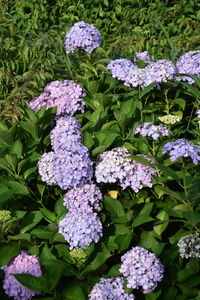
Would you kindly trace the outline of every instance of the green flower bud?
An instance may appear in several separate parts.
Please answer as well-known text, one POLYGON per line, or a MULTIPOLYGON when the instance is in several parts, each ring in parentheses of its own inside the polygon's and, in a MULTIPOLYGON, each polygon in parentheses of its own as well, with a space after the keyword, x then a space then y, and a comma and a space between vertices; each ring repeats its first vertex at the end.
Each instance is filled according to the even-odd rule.
POLYGON ((84 250, 83 250, 79 248, 74 248, 71 252, 70 250, 70 255, 73 257, 76 262, 77 266, 80 266, 86 262, 87 256, 87 255, 84 250))
POLYGON ((11 212, 7 210, 0 210, 0 223, 4 223, 10 219, 11 219, 11 212))

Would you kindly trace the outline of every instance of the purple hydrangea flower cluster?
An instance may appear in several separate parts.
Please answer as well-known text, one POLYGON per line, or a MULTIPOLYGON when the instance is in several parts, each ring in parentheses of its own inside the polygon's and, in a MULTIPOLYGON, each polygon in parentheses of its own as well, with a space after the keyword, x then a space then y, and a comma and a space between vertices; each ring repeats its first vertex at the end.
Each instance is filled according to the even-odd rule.
POLYGON ((77 186, 82 185, 90 181, 93 175, 93 164, 89 157, 89 152, 87 148, 81 144, 81 133, 79 129, 80 125, 76 119, 72 117, 63 117, 57 120, 57 124, 50 134, 51 138, 51 142, 54 150, 54 152, 47 153, 43 154, 38 163, 39 174, 41 175, 43 181, 50 185, 55 184, 59 185, 61 189, 66 190, 77 186))
POLYGON ((16 300, 27 300, 31 298, 36 295, 40 294, 40 292, 34 291, 31 290, 22 285, 13 275, 14 274, 30 274, 37 277, 42 277, 42 274, 40 266, 38 257, 34 255, 28 255, 25 251, 21 251, 21 253, 13 259, 4 267, 5 276, 3 282, 3 287, 5 291, 6 294, 16 300))
POLYGON ((129 294, 125 292, 123 285, 124 284, 124 280, 123 279, 119 277, 114 277, 116 278, 102 278, 100 279, 100 283, 95 284, 90 294, 89 295, 89 300, 134 300, 135 298, 133 294, 129 294))
POLYGON ((197 114, 197 118, 200 118, 200 109, 198 111, 197 109, 196 116, 197 114))
POLYGON ((72 189, 67 192, 64 197, 64 202, 63 204, 69 209, 67 210, 71 212, 79 210, 85 212, 90 212, 94 209, 98 211, 100 210, 99 202, 103 199, 102 193, 101 192, 98 186, 93 183, 88 183, 86 184, 72 189))
POLYGON ((54 172, 57 183, 61 189, 65 190, 79 186, 84 184, 91 180, 93 173, 93 164, 89 157, 89 153, 87 148, 81 144, 79 145, 73 145, 74 147, 62 154, 62 153, 57 152, 54 162, 54 172))
POLYGON ((137 126, 134 132, 134 134, 139 134, 143 136, 153 137, 152 138, 153 140, 157 140, 160 136, 167 136, 169 135, 169 131, 168 130, 165 126, 161 125, 155 125, 151 122, 146 122, 137 126))
POLYGON ((171 142, 166 143, 162 149, 162 153, 169 153, 171 162, 172 161, 176 161, 178 158, 183 157, 190 157, 192 160, 194 164, 198 164, 200 161, 200 145, 196 145, 190 142, 183 139, 178 139, 177 141, 171 142))
POLYGON ((57 152, 63 153, 66 151, 71 149, 71 145, 73 144, 74 146, 81 143, 82 134, 81 134, 79 122, 73 117, 67 116, 69 117, 62 117, 58 119, 56 125, 50 134, 51 144, 54 151, 57 152))
POLYGON ((142 287, 144 293, 149 293, 153 291, 156 287, 158 282, 162 281, 164 271, 164 267, 160 261, 156 256, 156 255, 141 247, 133 247, 130 251, 126 252, 121 258, 122 265, 119 270, 122 275, 124 276, 127 281, 127 287, 137 289, 140 287, 142 287))
POLYGON ((65 44, 66 52, 69 53, 74 53, 74 52, 76 48, 81 48, 87 52, 87 53, 91 53, 94 49, 100 46, 101 42, 101 35, 97 28, 94 25, 86 23, 83 21, 79 22, 76 22, 70 29, 67 33, 65 39, 65 44))
POLYGON ((51 152, 45 153, 41 156, 38 162, 38 171, 41 176, 42 181, 47 183, 47 185, 52 185, 57 184, 57 182, 55 177, 54 166, 55 154, 52 150, 51 152))
POLYGON ((60 116, 65 115, 72 116, 78 112, 84 112, 85 103, 81 97, 87 96, 83 89, 80 85, 71 80, 57 81, 59 80, 50 82, 44 89, 44 92, 39 96, 30 101, 29 105, 34 111, 38 111, 42 106, 47 105, 47 108, 57 106, 57 115, 60 116))
MULTIPOLYGON (((114 183, 119 182, 120 186, 124 189, 130 187, 136 192, 143 188, 143 185, 147 185, 148 187, 152 187, 152 176, 157 174, 153 168, 133 160, 129 158, 130 154, 128 150, 124 147, 120 147, 107 151, 100 155, 100 160, 96 167, 95 174, 97 182, 114 183)), ((150 160, 150 157, 145 156, 146 159, 150 160)))
POLYGON ((131 69, 127 76, 126 80, 124 84, 131 87, 139 87, 143 88, 148 85, 152 83, 159 87, 159 83, 166 82, 169 80, 174 80, 177 73, 177 70, 175 66, 171 61, 162 59, 163 60, 154 61, 150 61, 148 65, 144 68, 140 68, 136 67, 131 69))
MULTIPOLYGON (((200 50, 196 50, 198 51, 191 51, 187 52, 180 56, 180 57, 176 64, 177 70, 178 73, 193 74, 198 75, 196 76, 200 77, 200 50)), ((181 76, 176 78, 179 80, 190 82, 188 83, 193 84, 195 81, 191 78, 188 76, 181 76)))
POLYGON ((117 78, 119 80, 125 81, 131 69, 135 67, 135 64, 129 60, 127 59, 115 59, 117 60, 112 60, 107 66, 108 69, 112 71, 112 76, 113 78, 117 78))
POLYGON ((70 250, 78 247, 82 249, 84 249, 88 246, 93 242, 97 243, 102 235, 102 226, 101 222, 99 218, 95 212, 85 212, 77 210, 73 211, 71 211, 66 214, 63 219, 59 222, 58 227, 59 225, 59 232, 63 235, 65 240, 70 244, 70 250))

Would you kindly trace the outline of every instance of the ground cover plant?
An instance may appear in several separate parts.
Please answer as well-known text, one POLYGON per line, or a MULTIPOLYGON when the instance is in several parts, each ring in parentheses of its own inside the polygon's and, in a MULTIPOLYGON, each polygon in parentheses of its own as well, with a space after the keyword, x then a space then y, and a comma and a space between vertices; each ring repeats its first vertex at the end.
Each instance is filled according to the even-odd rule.
MULTIPOLYGON (((54 50, 54 65, 51 45, 45 50, 44 41, 35 47, 33 60, 22 61, 18 70, 13 70, 14 89, 3 76, 2 92, 10 97, 5 99, 4 114, 0 124, 0 166, 1 170, 0 193, 0 217, 1 233, 0 260, 2 285, 0 291, 1 299, 92 299, 179 299, 199 299, 199 272, 200 240, 199 225, 200 221, 199 202, 200 158, 199 129, 200 113, 199 104, 200 94, 199 48, 182 49, 173 57, 152 47, 120 52, 120 45, 117 49, 109 48, 109 41, 104 45, 104 37, 110 32, 110 44, 116 31, 102 31, 90 23, 70 17, 76 22, 70 25, 62 38, 51 33, 54 41, 62 40, 54 50), (15 71, 22 78, 29 63, 36 63, 41 72, 27 75, 30 79, 15 78, 15 71), (14 95, 20 100, 14 122, 5 112, 10 110, 14 95)), ((47 20, 36 14, 35 18, 39 20, 38 29, 30 27, 32 40, 37 31, 49 29, 47 20)), ((52 19, 55 11, 63 9, 63 2, 58 2, 53 5, 48 4, 52 19)), ((105 1, 101 4, 107 14, 110 4, 105 1)), ((5 64, 9 61, 9 55, 4 52, 5 64)), ((135 3, 136 7, 145 9, 145 5, 135 3)), ((41 5, 43 15, 48 10, 41 5)), ((123 2, 119 2, 117 7, 122 9, 123 2)), ((57 29, 63 26, 62 17, 57 29)), ((162 6, 157 0, 154 4, 162 6)))

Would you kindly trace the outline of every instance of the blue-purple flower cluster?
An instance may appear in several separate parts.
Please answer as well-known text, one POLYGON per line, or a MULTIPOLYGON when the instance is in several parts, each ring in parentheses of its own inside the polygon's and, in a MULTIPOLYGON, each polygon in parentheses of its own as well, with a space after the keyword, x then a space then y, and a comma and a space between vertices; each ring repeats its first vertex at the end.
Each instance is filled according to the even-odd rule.
POLYGON ((66 151, 66 153, 62 153, 56 152, 54 163, 54 172, 57 183, 61 189, 66 190, 82 185, 90 181, 93 175, 93 164, 89 157, 89 153, 88 149, 84 146, 80 144, 76 146, 72 144, 71 150, 66 151))
POLYGON ((162 59, 157 61, 151 61, 148 53, 149 52, 145 51, 140 53, 135 53, 133 60, 133 62, 127 59, 119 59, 111 61, 108 65, 107 68, 112 71, 112 76, 120 80, 124 81, 124 85, 135 88, 139 87, 142 88, 152 83, 158 87, 159 83, 166 82, 169 80, 174 80, 177 73, 176 67, 171 61, 162 59), (136 63, 136 58, 143 60, 148 65, 143 68, 139 68, 136 63))
POLYGON ((97 214, 92 210, 100 210, 99 202, 102 198, 102 195, 98 187, 93 183, 91 181, 93 174, 93 164, 89 157, 88 149, 81 143, 82 136, 80 130, 80 125, 74 117, 67 116, 65 117, 60 117, 57 121, 55 128, 53 128, 50 134, 51 143, 54 151, 43 154, 38 163, 39 174, 40 174, 43 181, 50 185, 55 184, 59 185, 60 188, 69 191, 65 194, 64 203, 68 208, 68 212, 58 224, 59 231, 64 237, 69 244, 71 249, 78 247, 84 250, 92 242, 98 242, 98 241, 102 235, 102 224, 97 214))
POLYGON ((200 161, 200 145, 196 145, 191 142, 187 141, 183 139, 178 139, 175 141, 169 142, 165 144, 161 151, 163 152, 161 153, 169 153, 171 162, 172 161, 176 161, 178 158, 183 157, 190 157, 192 160, 194 164, 198 164, 200 161))
POLYGON ((64 197, 64 200, 63 204, 67 207, 68 211, 72 212, 75 211, 79 210, 85 212, 90 212, 94 210, 99 211, 100 207, 99 203, 102 201, 103 197, 101 192, 98 186, 91 182, 81 186, 72 189, 67 192, 64 197))
POLYGON ((125 292, 123 285, 124 285, 124 280, 120 277, 117 277, 113 278, 101 278, 99 283, 95 284, 90 294, 89 295, 89 300, 134 300, 135 298, 133 294, 129 294, 125 292))
MULTIPOLYGON (((130 154, 128 150, 124 147, 119 147, 105 152, 100 155, 100 160, 95 169, 95 174, 97 182, 112 183, 118 183, 124 189, 130 187, 136 192, 143 188, 143 185, 150 187, 152 186, 152 176, 157 174, 153 168, 133 160, 129 158, 130 154)), ((149 157, 145 156, 146 159, 153 163, 149 157)))
POLYGON ((118 59, 111 61, 107 66, 108 69, 112 71, 112 77, 117 78, 119 80, 125 81, 131 69, 135 67, 134 63, 131 61, 127 59, 118 59))
POLYGON ((72 116, 78 112, 84 112, 85 103, 82 98, 87 95, 86 94, 82 87, 78 84, 71 80, 67 80, 61 81, 56 80, 51 82, 45 87, 43 92, 37 97, 30 101, 29 105, 34 111, 38 111, 41 107, 45 105, 49 108, 52 107, 57 106, 57 116, 72 116))
POLYGON ((191 85, 195 82, 193 79, 186 75, 178 77, 177 75, 181 73, 190 74, 194 74, 200 77, 200 50, 196 51, 190 51, 182 55, 174 65, 171 61, 163 59, 155 61, 156 60, 151 60, 149 55, 147 51, 139 53, 135 53, 134 57, 132 61, 124 58, 118 59, 112 61, 108 64, 107 68, 112 71, 112 76, 117 79, 123 81, 126 86, 134 88, 143 88, 147 86, 152 83, 157 87, 159 87, 160 83, 170 81, 179 80, 188 81, 191 85), (147 65, 142 68, 138 67, 136 63, 137 58, 143 60, 147 65))
POLYGON ((55 157, 56 157, 54 152, 52 150, 51 152, 45 153, 41 156, 38 162, 38 171, 41 176, 42 181, 47 183, 47 185, 53 185, 57 184, 56 177, 55 179, 54 165, 55 157))
POLYGON ((79 22, 76 22, 70 29, 67 33, 65 39, 65 48, 67 53, 72 53, 74 52, 76 48, 80 48, 84 50, 88 53, 90 53, 96 48, 100 46, 101 42, 101 35, 97 28, 94 25, 86 23, 83 21, 79 22))
MULTIPOLYGON (((177 73, 193 74, 198 76, 199 78, 200 76, 200 50, 196 50, 198 51, 190 51, 183 54, 179 59, 176 64, 177 69, 177 73)), ((177 77, 177 80, 187 81, 188 83, 192 84, 195 82, 191 77, 184 75, 183 76, 177 77)))
POLYGON ((147 66, 143 68, 139 68, 136 66, 130 70, 129 74, 128 74, 124 84, 127 86, 132 87, 134 88, 139 87, 143 88, 152 83, 154 83, 155 86, 159 87, 159 83, 166 82, 170 80, 174 80, 176 75, 176 68, 172 62, 167 60, 161 59, 163 60, 154 61, 150 61, 148 65, 147 66))
POLYGON ((93 242, 97 243, 101 237, 102 235, 102 224, 96 212, 86 212, 78 210, 71 211, 66 214, 63 219, 59 222, 58 227, 59 225, 59 233, 61 233, 66 241, 68 242, 70 246, 70 250, 78 247, 82 249, 84 249, 88 246, 93 242))
POLYGON ((25 251, 21 251, 21 253, 10 261, 4 268, 5 276, 3 282, 3 287, 5 291, 5 292, 9 297, 13 297, 14 300, 27 300, 31 298, 36 295, 40 294, 40 292, 34 291, 31 290, 22 285, 13 275, 16 274, 30 274, 37 277, 42 277, 41 267, 40 266, 38 257, 34 255, 28 255, 25 251))
POLYGON ((161 136, 167 136, 169 135, 169 131, 165 126, 161 125, 154 125, 153 122, 146 122, 136 126, 134 133, 135 134, 139 134, 143 136, 147 136, 153 138, 151 139, 156 140, 161 136))
POLYGON ((41 157, 38 163, 39 174, 41 175, 43 181, 50 185, 55 184, 59 185, 61 189, 66 190, 73 188, 77 186, 82 185, 90 181, 93 175, 93 164, 89 157, 89 153, 87 148, 81 144, 81 133, 79 129, 80 125, 77 120, 73 117, 63 117, 58 119, 55 127, 50 134, 51 138, 51 142, 54 150, 54 152, 46 153, 41 157))
POLYGON ((71 149, 71 145, 73 145, 73 149, 77 144, 81 144, 82 136, 80 129, 80 125, 78 121, 75 118, 71 117, 62 117, 57 120, 56 125, 51 131, 50 135, 51 143, 52 147, 55 152, 64 153, 69 150, 71 149))
POLYGON ((156 256, 156 255, 141 247, 133 247, 130 251, 126 252, 121 258, 122 265, 119 270, 124 277, 127 281, 127 287, 135 289, 142 287, 144 293, 149 293, 153 291, 156 287, 158 282, 162 281, 164 271, 164 267, 160 261, 156 256))

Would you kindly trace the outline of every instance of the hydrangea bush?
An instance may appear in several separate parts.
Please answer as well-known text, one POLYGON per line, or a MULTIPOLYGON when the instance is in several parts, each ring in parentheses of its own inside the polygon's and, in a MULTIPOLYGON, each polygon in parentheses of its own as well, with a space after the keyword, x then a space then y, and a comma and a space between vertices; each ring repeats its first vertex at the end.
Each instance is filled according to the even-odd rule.
POLYGON ((199 299, 199 239, 200 223, 199 186, 200 174, 199 113, 200 85, 198 60, 199 50, 184 53, 175 61, 153 57, 147 51, 137 52, 129 58, 122 58, 111 51, 107 53, 100 47, 101 35, 99 31, 94 25, 82 21, 76 23, 67 31, 65 39, 66 60, 70 71, 66 73, 64 68, 59 68, 59 80, 49 80, 40 95, 35 95, 29 103, 22 103, 23 118, 15 125, 4 120, 0 121, 0 167, 1 171, 0 192, 0 224, 1 234, 0 261, 2 284, 0 291, 1 299, 8 299, 7 295, 15 300, 38 299, 60 299, 85 300, 89 299, 116 300, 137 299, 156 300, 171 299, 186 300, 199 299))

